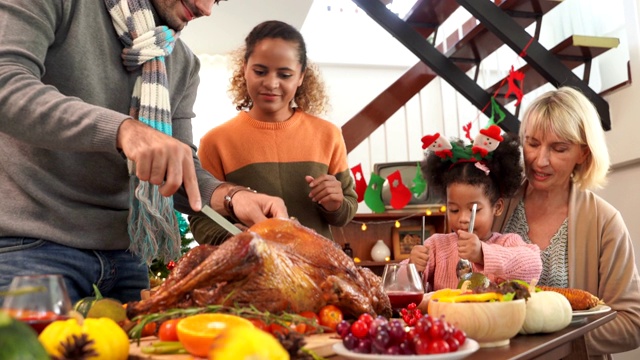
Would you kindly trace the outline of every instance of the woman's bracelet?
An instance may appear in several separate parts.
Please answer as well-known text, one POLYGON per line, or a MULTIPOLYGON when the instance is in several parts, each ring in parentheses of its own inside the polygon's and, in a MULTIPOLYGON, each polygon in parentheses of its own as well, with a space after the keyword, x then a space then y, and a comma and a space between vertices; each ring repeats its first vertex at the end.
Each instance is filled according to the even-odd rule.
POLYGON ((251 192, 256 193, 257 191, 250 188, 251 187, 238 186, 234 186, 230 188, 230 189, 224 197, 224 201, 223 203, 225 209, 231 218, 232 217, 236 222, 240 222, 239 221, 235 214, 232 202, 233 196, 237 193, 241 191, 247 191, 251 192))

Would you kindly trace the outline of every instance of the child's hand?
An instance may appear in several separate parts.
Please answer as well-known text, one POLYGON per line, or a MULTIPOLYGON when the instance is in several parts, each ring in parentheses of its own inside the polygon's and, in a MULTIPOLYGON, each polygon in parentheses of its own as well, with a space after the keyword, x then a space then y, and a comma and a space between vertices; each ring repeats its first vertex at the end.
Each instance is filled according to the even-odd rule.
POLYGON ((458 238, 458 254, 460 258, 467 259, 474 263, 483 264, 482 250, 481 245, 481 241, 476 234, 467 232, 463 230, 457 230, 458 238))
POLYGON ((416 270, 419 272, 423 272, 427 265, 429 258, 429 248, 423 245, 417 245, 412 248, 410 256, 410 263, 415 264, 416 270))

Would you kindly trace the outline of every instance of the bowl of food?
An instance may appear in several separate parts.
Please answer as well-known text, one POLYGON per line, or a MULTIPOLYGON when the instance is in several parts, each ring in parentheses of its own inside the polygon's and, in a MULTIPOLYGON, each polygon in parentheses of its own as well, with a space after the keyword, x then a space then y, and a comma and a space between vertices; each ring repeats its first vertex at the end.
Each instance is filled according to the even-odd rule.
POLYGON ((476 340, 481 347, 490 347, 505 346, 509 344, 511 338, 518 334, 525 320, 526 310, 525 299, 505 300, 502 294, 484 293, 461 295, 448 297, 435 295, 429 300, 428 313, 435 318, 443 316, 446 321, 463 330, 469 338, 476 340))

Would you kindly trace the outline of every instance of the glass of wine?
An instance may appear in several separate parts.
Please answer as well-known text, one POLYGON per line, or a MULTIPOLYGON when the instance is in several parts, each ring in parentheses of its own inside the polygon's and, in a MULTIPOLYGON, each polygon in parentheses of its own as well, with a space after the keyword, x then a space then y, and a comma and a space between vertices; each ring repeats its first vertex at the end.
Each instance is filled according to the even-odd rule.
POLYGON ((424 295, 424 290, 421 277, 416 269, 414 264, 401 263, 395 264, 386 264, 383 273, 383 287, 390 300, 392 308, 397 312, 406 307, 411 303, 420 304, 424 295))
POLYGON ((4 299, 3 306, 3 310, 13 317, 28 324, 39 334, 47 325, 56 320, 67 319, 72 308, 71 302, 65 285, 61 275, 35 275, 17 276, 13 278, 8 290, 8 294, 4 299))

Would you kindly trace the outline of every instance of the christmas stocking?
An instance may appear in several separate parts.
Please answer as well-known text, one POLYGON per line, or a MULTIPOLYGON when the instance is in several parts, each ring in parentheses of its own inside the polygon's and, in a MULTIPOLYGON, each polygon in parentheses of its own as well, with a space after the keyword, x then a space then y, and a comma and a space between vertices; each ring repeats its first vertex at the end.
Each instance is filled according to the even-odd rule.
POLYGON ((426 181, 422 173, 419 162, 418 164, 417 162, 416 169, 416 175, 413 180, 413 185, 410 190, 413 195, 417 198, 421 196, 424 192, 426 189, 426 181))
POLYGON ((365 180, 364 181, 364 176, 362 170, 361 163, 351 168, 355 181, 355 188, 357 195, 357 201, 362 202, 364 198, 364 195, 367 189, 367 184, 365 180))
POLYGON ((386 178, 389 183, 391 194, 391 206, 395 209, 402 209, 408 204, 411 199, 412 194, 410 190, 403 184, 401 175, 400 171, 395 171, 386 178))
POLYGON ((371 177, 366 191, 364 195, 364 199, 365 203, 373 212, 378 213, 384 212, 385 208, 382 199, 381 195, 384 179, 375 173, 371 173, 371 177))

